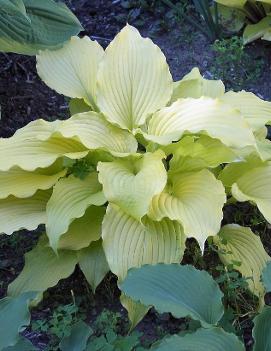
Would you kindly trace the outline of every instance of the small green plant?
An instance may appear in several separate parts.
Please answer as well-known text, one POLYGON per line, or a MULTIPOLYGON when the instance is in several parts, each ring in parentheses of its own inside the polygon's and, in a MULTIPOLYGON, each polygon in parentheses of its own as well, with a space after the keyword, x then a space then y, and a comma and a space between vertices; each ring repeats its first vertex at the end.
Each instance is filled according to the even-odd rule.
POLYGON ((211 72, 216 79, 221 79, 225 82, 227 87, 235 90, 239 90, 243 85, 254 81, 260 77, 263 69, 263 59, 252 60, 249 54, 245 50, 242 38, 235 36, 228 39, 217 40, 213 45, 213 49, 215 54, 215 57, 211 68, 211 72))
POLYGON ((216 278, 216 282, 221 285, 225 295, 226 304, 234 304, 236 308, 239 304, 239 299, 243 299, 241 295, 248 290, 248 285, 247 280, 253 277, 247 277, 245 278, 239 275, 241 274, 233 269, 235 266, 239 266, 242 264, 236 261, 234 264, 230 264, 226 266, 220 265, 216 267, 217 272, 219 272, 219 276, 216 278))
MULTIPOLYGON (((73 325, 79 321, 78 312, 78 307, 73 303, 70 304, 57 306, 54 310, 53 313, 47 320, 43 319, 33 320, 31 326, 33 331, 36 331, 48 334, 50 338, 50 341, 47 347, 48 351, 58 350, 58 346, 61 340, 65 337, 70 336, 73 325)), ((82 316, 79 317, 82 318, 82 316)))

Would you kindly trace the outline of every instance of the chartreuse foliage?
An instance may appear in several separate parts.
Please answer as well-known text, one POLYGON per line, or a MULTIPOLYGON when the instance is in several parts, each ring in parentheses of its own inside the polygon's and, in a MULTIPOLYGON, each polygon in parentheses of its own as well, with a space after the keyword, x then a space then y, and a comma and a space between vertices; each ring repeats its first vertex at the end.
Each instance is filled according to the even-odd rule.
POLYGON ((21 54, 33 55, 37 54, 40 49, 54 49, 60 47, 65 42, 70 39, 71 36, 76 35, 83 29, 79 21, 68 8, 64 3, 55 2, 54 0, 0 0, 0 51, 20 53, 21 54))
MULTIPOLYGON (((121 285, 130 268, 146 265, 181 263, 186 246, 186 238, 195 238, 202 252, 207 238, 219 247, 220 256, 225 265, 239 261, 238 271, 250 280, 250 290, 262 300, 263 289, 260 277, 262 270, 270 259, 258 237, 247 228, 232 225, 221 228, 224 207, 230 194, 239 201, 248 201, 256 205, 269 223, 271 219, 271 204, 269 176, 271 165, 271 145, 266 139, 266 125, 270 122, 271 104, 245 92, 226 92, 222 81, 206 81, 195 68, 179 82, 173 82, 165 57, 161 51, 150 39, 142 38, 136 29, 127 24, 105 50, 97 43, 87 38, 74 37, 60 49, 52 51, 41 51, 37 57, 38 73, 48 86, 71 98, 72 115, 68 120, 49 122, 37 119, 16 132, 11 138, 0 138, 0 232, 9 234, 22 229, 32 230, 45 224, 45 231, 36 247, 27 254, 23 271, 11 284, 8 290, 9 298, 16 298, 29 291, 43 292, 71 274, 77 262, 94 291, 109 270, 116 274, 121 285)), ((187 284, 194 274, 198 278, 195 290, 206 294, 200 300, 192 299, 192 293, 186 296, 186 304, 181 306, 177 316, 190 315, 201 321, 203 326, 216 325, 221 315, 220 292, 208 276, 188 269, 187 284), (205 302, 216 292, 215 304, 205 302)), ((122 294, 121 301, 127 309, 133 327, 141 320, 149 307, 122 294)), ((224 338, 224 334, 215 329, 207 331, 215 338, 224 338)), ((198 334, 198 340, 206 337, 203 332, 198 334)), ((162 279, 158 279, 162 287, 167 288, 162 279)))
POLYGON ((234 22, 229 25, 234 29, 239 30, 246 24, 243 35, 244 42, 248 43, 260 38, 264 40, 271 41, 271 19, 270 15, 271 5, 271 0, 216 0, 214 1, 220 5, 218 9, 225 21, 225 23, 230 22, 234 22))

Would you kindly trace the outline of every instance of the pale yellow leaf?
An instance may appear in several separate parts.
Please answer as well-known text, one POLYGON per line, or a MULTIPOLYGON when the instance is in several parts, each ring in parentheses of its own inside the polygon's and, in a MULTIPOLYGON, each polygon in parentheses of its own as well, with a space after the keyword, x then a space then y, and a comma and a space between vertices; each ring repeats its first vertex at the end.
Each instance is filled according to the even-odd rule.
POLYGON ((122 159, 116 160, 112 162, 102 162, 98 163, 97 169, 99 173, 99 180, 103 185, 104 194, 108 201, 119 206, 124 211, 128 214, 140 220, 148 211, 152 198, 163 190, 167 181, 167 173, 162 161, 166 155, 159 149, 156 153, 147 153, 141 156, 137 155, 132 158, 122 159))
POLYGON ((224 188, 221 182, 216 179, 212 173, 206 170, 194 172, 174 174, 169 181, 167 186, 161 194, 154 197, 150 208, 149 215, 152 218, 159 221, 167 216, 172 220, 176 220, 183 226, 184 232, 187 237, 194 237, 198 242, 202 251, 204 250, 204 244, 208 236, 214 236, 218 233, 223 215, 222 209, 226 200, 226 196, 224 188))
POLYGON ((102 187, 98 180, 97 173, 92 171, 86 178, 82 180, 73 176, 69 176, 68 178, 61 179, 54 187, 52 196, 48 202, 46 210, 47 216, 46 230, 49 238, 51 247, 56 251, 58 247, 58 243, 61 236, 67 232, 70 224, 74 219, 82 217, 89 206, 94 205, 99 206, 106 202, 102 191, 102 187))
POLYGON ((222 100, 240 111, 240 112, 245 119, 253 130, 256 131, 263 127, 267 124, 271 124, 271 102, 262 100, 254 94, 250 92, 242 91, 238 92, 228 91, 222 98, 222 100))
POLYGON ((205 96, 215 98, 221 97, 225 92, 225 86, 221 80, 209 80, 202 77, 198 68, 194 67, 188 74, 184 76, 182 80, 174 82, 174 87, 172 96, 171 103, 175 101, 180 98, 189 98, 187 97, 196 98, 200 98, 201 96, 205 96))
POLYGON ((40 190, 31 197, 27 198, 19 199, 11 195, 5 199, 0 200, 0 234, 3 233, 10 235, 15 231, 22 229, 34 230, 41 224, 46 224, 46 206, 52 192, 49 190, 42 191, 40 190))
POLYGON ((181 138, 185 133, 189 132, 195 134, 201 133, 208 134, 210 137, 218 139, 227 146, 239 148, 249 145, 255 145, 255 139, 253 134, 247 123, 238 111, 218 99, 214 99, 206 97, 198 99, 189 98, 183 99, 179 99, 170 106, 162 109, 158 112, 154 114, 150 120, 147 133, 144 133, 144 137, 148 140, 155 142, 159 144, 166 145, 181 138))
POLYGON ((245 227, 235 224, 228 224, 223 227, 219 233, 214 239, 215 244, 219 247, 219 256, 221 260, 225 265, 229 265, 233 264, 234 268, 240 272, 244 278, 248 278, 247 282, 250 289, 254 294, 262 298, 264 294, 264 287, 261 281, 262 270, 271 258, 266 252, 260 238, 253 233, 249 227, 245 227))
POLYGON ((77 255, 78 259, 79 265, 87 280, 91 287, 94 292, 105 276, 109 271, 108 263, 107 263, 104 251, 102 245, 102 240, 91 242, 90 246, 79 251, 77 255))
POLYGON ((58 249, 79 250, 88 246, 93 242, 97 240, 101 237, 101 226, 105 211, 105 207, 90 206, 82 217, 74 220, 70 225, 67 232, 61 236, 58 245, 58 249))
POLYGON ((102 47, 96 42, 85 36, 84 38, 72 37, 61 49, 40 51, 39 55, 37 55, 37 71, 41 78, 47 85, 61 94, 75 98, 82 98, 90 105, 94 108, 96 107, 96 85, 98 68, 104 54, 102 47))
POLYGON ((150 39, 141 37, 137 29, 127 24, 117 35, 107 48, 98 73, 97 103, 101 111, 106 117, 108 121, 119 126, 124 129, 132 130, 144 124, 149 115, 167 104, 170 99, 173 87, 172 78, 165 57, 159 48, 150 39))

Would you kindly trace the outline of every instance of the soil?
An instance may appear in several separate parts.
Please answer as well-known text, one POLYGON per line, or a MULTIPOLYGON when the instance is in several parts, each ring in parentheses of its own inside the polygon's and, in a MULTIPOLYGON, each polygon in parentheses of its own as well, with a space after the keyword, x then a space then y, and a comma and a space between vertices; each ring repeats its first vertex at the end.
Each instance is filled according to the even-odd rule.
MULTIPOLYGON (((151 37, 154 42, 160 46, 167 58, 174 80, 180 79, 196 65, 206 77, 212 78, 211 68, 214 61, 215 55, 211 44, 203 34, 183 21, 179 22, 168 14, 168 10, 164 7, 130 7, 129 1, 109 0, 66 0, 67 4, 79 18, 85 30, 81 35, 87 35, 98 40, 105 48, 127 21, 138 28, 144 36, 151 37)), ((9 137, 18 129, 35 119, 42 118, 46 120, 63 119, 68 118, 68 100, 50 89, 41 81, 36 72, 35 63, 35 58, 21 55, 0 53, 0 103, 2 110, 0 125, 0 137, 9 137)), ((72 303, 71 289, 75 296, 88 296, 84 304, 87 309, 88 320, 91 321, 104 307, 120 312, 126 318, 125 313, 118 301, 119 292, 116 285, 116 278, 110 274, 98 289, 95 295, 91 294, 85 279, 77 268, 75 272, 70 278, 60 282, 57 286, 46 293, 44 301, 33 311, 32 318, 37 319, 46 318, 57 304, 72 303)), ((31 232, 19 232, 10 237, 3 234, 0 238, 0 297, 5 296, 8 284, 19 274, 24 262, 23 255, 35 245, 40 231, 31 232)), ((260 41, 251 45, 247 50, 252 60, 262 59, 264 63, 261 75, 256 81, 247 83, 243 88, 253 92, 266 99, 271 99, 270 72, 271 46, 260 41)), ((185 328, 186 322, 175 319, 167 314, 160 316, 152 310, 148 314, 137 328, 144 333, 144 337, 151 341, 159 337, 159 326, 168 333, 175 333, 185 328)), ((35 333, 28 328, 25 333, 30 340, 42 350, 46 347, 48 340, 46 335, 35 333)), ((248 327, 247 345, 251 344, 251 326, 248 327)), ((270 246, 267 251, 271 252, 270 246)))

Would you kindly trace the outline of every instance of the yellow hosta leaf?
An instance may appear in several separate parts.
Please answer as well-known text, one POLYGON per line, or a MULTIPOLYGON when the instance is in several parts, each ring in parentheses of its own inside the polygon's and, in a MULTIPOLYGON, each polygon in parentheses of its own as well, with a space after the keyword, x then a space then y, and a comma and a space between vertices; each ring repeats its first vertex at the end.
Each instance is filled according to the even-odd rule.
MULTIPOLYGON (((261 39, 264 40, 271 41, 271 28, 269 25, 269 27, 264 33, 261 39)), ((270 16, 269 17, 270 19, 270 16)))
POLYGON ((57 250, 60 237, 67 232, 70 224, 74 219, 82 217, 89 206, 92 205, 100 206, 106 202, 102 191, 102 187, 98 180, 97 173, 93 172, 83 180, 70 175, 68 178, 62 179, 55 185, 51 198, 48 202, 46 210, 47 218, 46 228, 51 247, 56 251, 57 250))
POLYGON ((28 172, 21 169, 17 167, 15 167, 5 172, 0 172, 0 199, 4 199, 10 195, 12 195, 18 198, 24 198, 31 197, 38 190, 45 190, 50 188, 57 182, 59 178, 65 176, 67 170, 63 170, 57 173, 49 175, 46 170, 40 169, 36 171, 32 172, 28 172))
POLYGON ((130 326, 129 331, 133 330, 136 326, 144 317, 147 313, 150 308, 149 306, 146 306, 140 303, 133 300, 124 294, 122 293, 120 297, 120 301, 123 307, 127 310, 129 319, 130 321, 130 326))
POLYGON ((90 246, 79 251, 77 255, 78 257, 78 262, 80 267, 92 289, 95 293, 97 287, 109 271, 108 263, 107 263, 106 259, 102 245, 102 240, 91 242, 90 246))
POLYGON ((118 156, 122 156, 126 154, 137 152, 137 142, 134 136, 130 133, 128 131, 122 130, 112 125, 104 119, 102 115, 95 112, 88 112, 77 114, 73 116, 69 119, 62 122, 55 131, 67 138, 76 138, 87 148, 91 150, 100 149, 107 150, 113 154, 118 156))
POLYGON ((268 15, 255 24, 248 24, 245 29, 243 34, 244 44, 246 44, 251 43, 251 42, 260 38, 267 39, 265 40, 270 40, 269 36, 271 23, 271 16, 269 15, 268 15))
MULTIPOLYGON (((168 263, 178 263, 182 259, 185 247, 185 237, 181 226, 178 222, 165 219, 159 222, 155 222, 145 216, 141 222, 128 215, 117 206, 113 205, 109 205, 103 223, 102 234, 104 251, 111 271, 118 276, 119 280, 122 281, 131 267, 138 267, 145 264, 168 263)), ((144 306, 138 305, 125 297, 122 297, 123 303, 128 310, 130 319, 133 327, 143 318, 148 309, 144 306)))
POLYGON ((268 128, 265 126, 261 128, 256 130, 255 132, 254 130, 254 135, 256 139, 260 141, 266 139, 266 138, 268 134, 268 128))
POLYGON ((225 92, 225 86, 221 80, 212 80, 204 79, 201 75, 199 69, 195 67, 191 71, 191 72, 184 76, 182 80, 174 82, 174 87, 171 102, 173 102, 180 98, 199 98, 203 96, 214 98, 221 97, 225 92))
POLYGON ((89 112, 91 109, 91 107, 87 104, 85 103, 84 99, 72 98, 69 102, 69 111, 71 116, 72 116, 79 113, 89 112))
POLYGON ((139 220, 147 213, 153 196, 159 194, 165 187, 167 180, 167 173, 162 160, 165 156, 163 152, 160 150, 154 153, 147 153, 140 157, 136 156, 132 158, 122 159, 111 162, 100 162, 97 167, 99 174, 99 180, 103 185, 104 194, 108 201, 119 206, 123 211, 139 220))
POLYGON ((41 51, 37 57, 37 69, 38 73, 42 79, 47 85, 61 94, 74 98, 82 98, 90 105, 94 108, 96 107, 96 85, 98 68, 104 54, 102 47, 95 41, 93 41, 87 37, 80 38, 76 37, 72 37, 60 50, 51 50, 41 51))
POLYGON ((269 223, 271 223, 271 184, 270 180, 271 174, 271 166, 270 162, 264 166, 266 167, 259 167, 248 171, 235 182, 232 186, 232 195, 239 201, 251 201, 255 203, 260 211, 269 223))
POLYGON ((42 191, 40 190, 31 197, 27 198, 19 199, 11 195, 5 199, 0 200, 0 234, 3 233, 10 235, 15 231, 22 229, 34 230, 41 224, 46 224, 46 205, 50 197, 52 192, 49 190, 42 191))
POLYGON ((98 73, 97 102, 100 109, 105 115, 109 122, 116 124, 124 129, 132 130, 145 123, 147 117, 151 114, 167 104, 170 99, 173 87, 172 78, 165 57, 159 48, 149 39, 142 38, 139 33, 134 27, 127 25, 117 35, 107 48, 98 73))
POLYGON ((247 280, 248 285, 250 289, 255 295, 263 297, 264 293, 264 287, 261 281, 262 270, 271 258, 266 252, 259 237, 252 232, 250 228, 240 226, 236 224, 224 225, 219 233, 214 239, 215 244, 219 247, 219 256, 222 262, 226 265, 233 264, 235 269, 241 273, 243 277, 252 278, 247 280))
POLYGON ((166 188, 161 194, 154 197, 150 209, 149 216, 154 219, 159 221, 167 216, 172 220, 176 220, 183 226, 184 232, 187 237, 194 237, 198 242, 202 251, 204 250, 204 244, 208 236, 213 236, 217 234, 220 228, 220 224, 223 217, 222 209, 226 199, 225 191, 221 182, 216 179, 212 173, 207 170, 202 170, 198 172, 174 174, 171 178, 166 188))
POLYGON ((171 144, 163 148, 167 154, 172 154, 173 156, 170 162, 170 173, 175 172, 173 173, 187 171, 189 161, 190 169, 193 170, 200 169, 209 167, 214 168, 223 163, 227 163, 232 162, 238 158, 235 152, 231 149, 223 144, 220 140, 211 138, 205 135, 203 135, 198 138, 189 136, 182 138, 179 142, 171 144), (193 166, 191 169, 191 164, 193 166))
POLYGON ((71 223, 67 232, 61 236, 58 245, 58 249, 79 250, 88 246, 93 242, 97 240, 101 237, 101 227, 103 218, 105 213, 105 207, 90 206, 82 217, 76 219, 71 223))
POLYGON ((242 9, 246 3, 248 1, 246 0, 215 0, 216 2, 225 6, 237 8, 242 9))
POLYGON ((120 280, 124 279, 129 268, 134 267, 138 267, 144 264, 169 263, 180 262, 184 253, 185 245, 185 239, 181 225, 178 222, 165 219, 157 223, 146 216, 142 221, 142 223, 127 214, 117 206, 113 205, 109 205, 103 223, 102 230, 103 246, 109 266, 112 272, 117 275, 120 280))
POLYGON ((25 292, 31 291, 42 292, 48 289, 48 288, 56 285, 60 279, 67 278, 74 270, 75 266, 77 263, 77 257, 74 252, 65 250, 61 251, 60 250, 57 256, 52 249, 48 245, 48 241, 46 237, 42 236, 36 247, 25 255, 25 264, 23 270, 15 280, 8 286, 8 295, 17 296, 25 292))
POLYGON ((267 161, 271 160, 271 141, 267 139, 262 140, 258 141, 257 142, 257 146, 258 152, 260 156, 263 161, 267 161))
POLYGON ((248 123, 253 130, 256 131, 262 128, 267 124, 271 123, 271 102, 265 101, 261 99, 254 94, 250 92, 242 91, 238 92, 228 91, 222 98, 222 100, 238 110, 239 110, 242 115, 248 123))
POLYGON ((253 155, 248 158, 249 159, 242 161, 244 162, 238 162, 227 165, 220 173, 218 177, 219 181, 220 179, 227 190, 231 188, 232 184, 236 182, 240 177, 248 171, 256 167, 260 167, 265 166, 265 163, 260 159, 254 155, 253 155))
POLYGON ((147 133, 144 133, 144 137, 148 140, 155 142, 159 144, 166 145, 181 138, 186 132, 195 133, 201 133, 208 134, 210 137, 218 139, 227 146, 239 148, 255 144, 255 139, 251 130, 248 125, 239 112, 218 99, 214 99, 206 97, 198 99, 189 98, 185 99, 179 99, 170 106, 162 109, 153 115, 150 120, 147 133))
POLYGON ((41 120, 37 120, 20 129, 12 137, 0 139, 0 171, 7 171, 13 167, 17 166, 26 171, 32 171, 38 168, 43 168, 52 165, 59 157, 66 156, 72 159, 76 159, 84 157, 88 154, 88 150, 78 141, 57 136, 51 137, 62 121, 48 122, 41 120))

